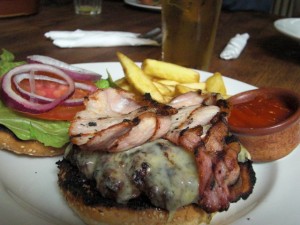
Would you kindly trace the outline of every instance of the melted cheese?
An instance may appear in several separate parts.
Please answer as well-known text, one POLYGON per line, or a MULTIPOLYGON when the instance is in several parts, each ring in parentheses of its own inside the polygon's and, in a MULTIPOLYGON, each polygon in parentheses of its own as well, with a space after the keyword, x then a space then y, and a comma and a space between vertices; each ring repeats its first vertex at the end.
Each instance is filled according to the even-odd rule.
POLYGON ((180 207, 197 201, 199 183, 197 169, 193 155, 166 140, 160 139, 126 151, 117 153, 99 153, 82 151, 72 156, 81 171, 88 177, 96 180, 98 189, 104 197, 114 197, 118 203, 125 203, 130 199, 135 198, 143 192, 147 195, 151 202, 156 206, 172 211, 180 207))

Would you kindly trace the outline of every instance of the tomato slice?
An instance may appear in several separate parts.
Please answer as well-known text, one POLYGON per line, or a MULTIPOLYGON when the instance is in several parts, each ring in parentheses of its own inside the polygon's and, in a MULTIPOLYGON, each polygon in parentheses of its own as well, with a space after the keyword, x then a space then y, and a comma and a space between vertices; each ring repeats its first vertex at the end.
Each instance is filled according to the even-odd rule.
POLYGON ((85 109, 85 107, 84 105, 81 105, 77 106, 58 106, 51 110, 47 112, 39 114, 37 114, 23 113, 30 117, 35 118, 43 119, 47 120, 66 121, 70 121, 73 119, 77 112, 81 111, 85 109))
MULTIPOLYGON (((47 112, 38 114, 34 114, 21 112, 19 113, 25 114, 30 117, 48 120, 62 120, 69 121, 73 119, 77 112, 84 110, 85 108, 84 104, 73 106, 60 105, 54 108, 47 112)), ((35 81, 35 91, 38 95, 50 98, 57 98, 63 94, 66 90, 65 86, 57 83, 46 81, 35 81)), ((89 91, 77 88, 76 87, 74 94, 69 99, 78 98, 82 98, 89 95, 90 93, 89 91)), ((25 90, 30 91, 30 82, 27 80, 25 80, 19 84, 25 90)), ((94 86, 96 85, 91 81, 75 81, 89 85, 94 86)))

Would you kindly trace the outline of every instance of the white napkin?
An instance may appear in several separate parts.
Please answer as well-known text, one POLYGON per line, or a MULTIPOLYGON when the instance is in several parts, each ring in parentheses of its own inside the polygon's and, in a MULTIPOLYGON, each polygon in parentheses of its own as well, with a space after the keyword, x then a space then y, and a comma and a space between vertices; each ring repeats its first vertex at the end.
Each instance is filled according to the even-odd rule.
POLYGON ((236 35, 232 38, 230 40, 222 52, 221 51, 220 57, 225 60, 234 59, 238 58, 240 54, 246 45, 249 38, 250 37, 248 33, 243 33, 245 34, 238 34, 236 35))
POLYGON ((74 31, 50 31, 45 33, 45 37, 49 38, 53 40, 53 44, 59 47, 63 48, 96 47, 102 47, 123 46, 133 46, 148 45, 159 46, 159 43, 156 41, 151 39, 141 38, 139 37, 139 33, 124 32, 118 31, 86 31, 78 29, 74 31))

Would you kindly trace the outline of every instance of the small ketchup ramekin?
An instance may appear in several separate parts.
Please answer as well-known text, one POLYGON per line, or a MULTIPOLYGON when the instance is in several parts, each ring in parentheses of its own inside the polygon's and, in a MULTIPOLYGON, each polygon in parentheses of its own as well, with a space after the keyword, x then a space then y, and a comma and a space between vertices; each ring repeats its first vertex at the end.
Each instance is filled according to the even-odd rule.
POLYGON ((267 162, 277 160, 286 156, 296 148, 300 142, 300 96, 297 94, 289 90, 278 88, 260 88, 258 89, 252 90, 240 93, 229 98, 228 101, 231 108, 229 119, 229 128, 231 132, 238 137, 241 143, 249 152, 253 161, 256 162, 267 162), (278 118, 270 118, 276 113, 280 115, 278 118), (256 119, 259 124, 255 125, 256 119), (233 111, 237 109, 241 111, 233 111))

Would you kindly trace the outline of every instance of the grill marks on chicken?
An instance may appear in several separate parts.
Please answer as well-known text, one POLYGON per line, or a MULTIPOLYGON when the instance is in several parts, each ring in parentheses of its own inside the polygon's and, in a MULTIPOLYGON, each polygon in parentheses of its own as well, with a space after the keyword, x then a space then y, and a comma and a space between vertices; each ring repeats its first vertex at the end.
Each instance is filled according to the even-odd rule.
POLYGON ((91 151, 103 151, 114 152, 127 150, 140 145, 148 141, 152 141, 160 138, 164 138, 178 145, 184 145, 192 149, 202 136, 198 135, 206 136, 204 131, 207 131, 201 127, 210 123, 210 121, 220 110, 219 106, 212 105, 204 107, 201 103, 208 101, 216 103, 216 95, 203 95, 191 92, 176 98, 169 105, 165 105, 155 102, 147 95, 142 98, 138 98, 122 90, 109 88, 98 91, 85 100, 86 109, 78 113, 75 118, 70 127, 70 134, 72 143, 76 144, 83 150, 87 149, 91 151), (173 106, 180 107, 175 109, 173 106))
MULTIPOLYGON (((85 100, 86 109, 77 115, 70 128, 71 141, 82 150, 90 150, 85 152, 104 154, 108 157, 112 154, 106 152, 130 152, 134 148, 141 148, 151 141, 168 141, 180 147, 194 156, 193 162, 198 174, 198 197, 192 201, 209 213, 227 210, 231 202, 235 202, 241 198, 246 199, 252 192, 256 180, 251 161, 243 163, 238 162, 238 155, 241 149, 239 143, 229 133, 227 123, 227 109, 226 101, 218 99, 218 95, 192 92, 177 97, 168 105, 163 105, 154 101, 147 95, 139 99, 124 91, 116 89, 104 89, 95 93, 85 100)), ((131 183, 136 183, 138 187, 133 188, 129 196, 136 197, 140 185, 150 176, 144 171, 155 170, 148 162, 147 167, 135 174, 134 179, 131 183)), ((151 192, 149 192, 150 198, 156 200, 152 203, 159 207, 165 207, 165 198, 158 198, 151 192)), ((110 180, 112 174, 108 173, 107 179, 110 180)), ((116 195, 122 195, 116 188, 116 195)), ((146 150, 151 158, 150 150, 146 150)), ((114 183, 119 183, 118 178, 114 183)), ((143 164, 143 158, 139 163, 143 164)))
POLYGON ((172 116, 172 125, 168 133, 163 137, 166 139, 178 145, 185 147, 186 149, 193 150, 197 145, 201 141, 202 137, 206 135, 206 129, 203 129, 203 126, 210 126, 210 122, 215 115, 220 111, 219 107, 213 105, 209 106, 202 106, 196 105, 198 106, 191 106, 180 109, 178 109, 178 114, 172 116))
POLYGON ((150 140, 154 140, 163 136, 169 129, 171 122, 171 115, 176 114, 178 110, 167 105, 160 104, 154 101, 147 96, 139 99, 122 90, 109 88, 98 91, 85 100, 86 109, 78 113, 71 124, 69 133, 71 137, 71 141, 82 149, 87 149, 91 151, 105 151, 114 152, 127 150, 140 145, 150 140), (98 106, 103 104, 106 107, 98 106))

